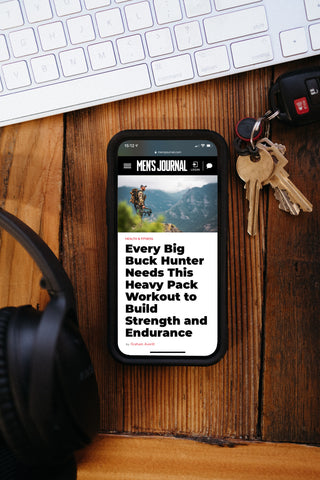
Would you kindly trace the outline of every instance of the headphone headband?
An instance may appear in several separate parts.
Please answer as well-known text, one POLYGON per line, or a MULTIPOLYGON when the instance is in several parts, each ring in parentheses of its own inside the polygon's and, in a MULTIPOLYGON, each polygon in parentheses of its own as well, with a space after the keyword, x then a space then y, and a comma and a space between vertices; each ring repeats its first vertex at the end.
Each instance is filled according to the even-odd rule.
POLYGON ((66 296, 67 304, 74 305, 74 299, 73 288, 69 279, 62 266, 52 251, 42 239, 29 227, 23 222, 13 215, 0 208, 0 227, 2 227, 20 243, 31 256, 43 274, 44 282, 41 282, 41 286, 46 289, 51 297, 62 295, 66 296))

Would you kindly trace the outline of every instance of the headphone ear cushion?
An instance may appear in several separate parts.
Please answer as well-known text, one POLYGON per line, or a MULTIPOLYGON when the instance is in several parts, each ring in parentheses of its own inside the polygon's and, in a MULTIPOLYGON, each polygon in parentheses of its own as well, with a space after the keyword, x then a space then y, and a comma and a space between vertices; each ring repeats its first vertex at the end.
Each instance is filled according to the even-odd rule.
POLYGON ((9 307, 0 310, 0 429, 6 445, 20 461, 28 465, 36 465, 43 460, 45 464, 50 456, 49 446, 41 436, 28 412, 28 388, 32 355, 37 330, 42 313, 29 306, 9 307))
MULTIPOLYGON (((98 428, 99 416, 99 400, 97 386, 89 355, 74 320, 66 318, 57 343, 53 360, 55 365, 53 377, 47 379, 53 388, 50 398, 43 397, 44 406, 49 408, 50 416, 42 417, 44 409, 41 401, 35 410, 30 410, 30 385, 32 366, 34 361, 47 363, 48 359, 43 355, 37 358, 35 346, 40 323, 43 325, 45 313, 41 313, 30 306, 10 307, 0 310, 0 431, 7 446, 19 460, 27 465, 61 464, 70 458, 74 450, 81 448, 91 441, 98 428)), ((41 389, 48 390, 41 380, 37 387, 39 394, 36 398, 41 398, 41 389)))
POLYGON ((10 381, 7 354, 7 333, 10 320, 16 312, 16 308, 12 307, 8 307, 0 310, 0 431, 8 447, 19 457, 21 457, 22 452, 26 452, 30 443, 27 435, 19 418, 15 405, 10 385, 10 381))

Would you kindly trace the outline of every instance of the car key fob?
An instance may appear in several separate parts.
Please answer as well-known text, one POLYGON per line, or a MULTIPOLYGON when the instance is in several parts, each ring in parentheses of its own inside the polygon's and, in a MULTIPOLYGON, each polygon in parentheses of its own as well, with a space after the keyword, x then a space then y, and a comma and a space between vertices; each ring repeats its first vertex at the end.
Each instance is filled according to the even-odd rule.
POLYGON ((296 125, 303 125, 320 120, 320 67, 313 67, 315 68, 303 69, 286 73, 278 77, 276 81, 270 89, 269 94, 269 100, 271 108, 273 112, 279 111, 278 119, 289 124, 296 125))

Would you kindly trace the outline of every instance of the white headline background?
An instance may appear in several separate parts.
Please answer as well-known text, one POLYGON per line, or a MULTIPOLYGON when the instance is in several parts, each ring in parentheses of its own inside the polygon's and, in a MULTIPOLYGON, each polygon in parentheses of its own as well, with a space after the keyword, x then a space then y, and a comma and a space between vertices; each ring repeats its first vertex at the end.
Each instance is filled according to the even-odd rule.
POLYGON ((118 233, 118 344, 120 351, 128 355, 143 355, 158 354, 165 355, 180 354, 186 356, 209 356, 217 349, 217 293, 218 289, 217 280, 217 248, 218 236, 216 232, 193 233, 118 233), (166 330, 191 331, 193 335, 176 337, 132 336, 125 335, 127 329, 142 331, 148 329, 153 331, 166 330), (126 325, 126 317, 149 318, 173 318, 174 314, 180 321, 180 325, 147 325, 143 323, 139 325, 126 325), (173 295, 180 294, 180 300, 170 301, 166 299, 159 301, 138 299, 129 301, 125 292, 144 295, 152 294, 165 295, 173 295), (202 264, 192 265, 161 265, 161 257, 198 259, 203 258, 202 264), (126 276, 126 269, 133 269, 137 271, 151 271, 156 269, 165 271, 163 276, 126 276), (157 265, 130 265, 126 264, 127 257, 146 259, 150 257, 157 259, 157 265), (126 305, 140 308, 143 304, 151 306, 157 305, 157 312, 150 313, 134 312, 130 313, 126 312, 126 305), (131 245, 135 248, 142 247, 160 247, 159 254, 136 252, 130 253, 126 252, 126 245, 131 245), (185 268, 194 274, 190 276, 170 276, 167 268, 176 268, 183 272, 185 268), (163 250, 165 245, 173 246, 174 242, 179 247, 184 247, 184 252, 181 256, 176 252, 167 253, 163 250), (185 318, 193 318, 202 319, 207 317, 206 325, 185 325, 185 318), (126 281, 144 284, 148 284, 148 288, 126 288, 126 281), (183 288, 177 288, 178 284, 168 290, 167 281, 187 283, 183 288), (185 294, 196 295, 196 301, 185 300, 185 294), (193 282, 197 282, 197 288, 186 288, 193 282), (164 282, 160 291, 158 284, 164 282))

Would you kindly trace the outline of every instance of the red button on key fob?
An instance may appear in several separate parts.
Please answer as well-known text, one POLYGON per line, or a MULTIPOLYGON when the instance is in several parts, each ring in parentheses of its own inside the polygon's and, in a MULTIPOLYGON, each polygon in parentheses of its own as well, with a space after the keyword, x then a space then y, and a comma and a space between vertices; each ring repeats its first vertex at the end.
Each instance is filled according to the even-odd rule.
POLYGON ((294 100, 294 104, 298 115, 302 115, 307 113, 310 111, 309 108, 308 102, 306 97, 302 97, 294 100))

